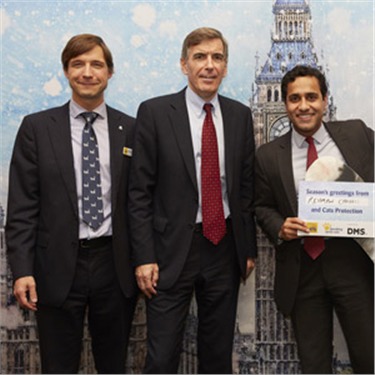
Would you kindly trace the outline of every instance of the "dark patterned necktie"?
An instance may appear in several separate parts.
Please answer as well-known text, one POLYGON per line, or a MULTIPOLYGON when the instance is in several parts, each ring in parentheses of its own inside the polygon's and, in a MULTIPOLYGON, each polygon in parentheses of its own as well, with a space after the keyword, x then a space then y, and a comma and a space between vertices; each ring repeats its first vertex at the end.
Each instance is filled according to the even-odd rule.
MULTIPOLYGON (((310 257, 315 260, 323 251, 325 247, 324 237, 305 237, 304 242, 304 248, 310 257)), ((318 158, 317 151, 314 143, 314 139, 312 137, 308 137, 304 140, 309 144, 307 155, 306 169, 308 169, 313 162, 318 158)))
POLYGON ((100 169, 98 146, 96 136, 92 126, 98 116, 99 115, 93 112, 84 112, 81 115, 86 121, 82 135, 82 211, 83 221, 89 225, 92 229, 97 230, 103 222, 103 208, 101 184, 100 169))
POLYGON ((205 104, 204 109, 206 113, 202 131, 201 170, 202 219, 203 235, 216 246, 225 235, 226 231, 226 226, 224 214, 222 195, 220 176, 220 172, 217 141, 215 128, 213 123, 211 111, 212 104, 205 104))

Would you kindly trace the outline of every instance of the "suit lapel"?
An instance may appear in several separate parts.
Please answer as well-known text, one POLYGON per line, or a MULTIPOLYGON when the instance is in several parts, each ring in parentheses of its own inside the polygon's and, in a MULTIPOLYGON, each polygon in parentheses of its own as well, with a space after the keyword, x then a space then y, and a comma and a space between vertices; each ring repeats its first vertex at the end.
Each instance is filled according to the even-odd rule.
POLYGON ((358 153, 360 150, 354 154, 352 151, 351 141, 349 137, 349 132, 342 131, 342 127, 338 126, 333 126, 332 127, 330 123, 326 123, 325 126, 332 139, 333 139, 336 145, 339 149, 346 162, 350 167, 356 171, 362 170, 360 163, 362 161, 361 158, 358 158, 358 153))
POLYGON ((118 188, 120 184, 121 173, 122 169, 122 165, 124 158, 122 151, 124 144, 124 139, 126 140, 127 136, 126 134, 127 128, 126 124, 121 121, 121 114, 117 113, 107 106, 108 120, 108 128, 110 151, 111 184, 112 207, 116 207, 117 200, 118 194, 118 188))
POLYGON ((234 153, 236 149, 235 138, 236 134, 235 129, 236 129, 235 122, 236 120, 232 108, 229 103, 219 96, 220 103, 220 107, 222 114, 223 121, 224 141, 225 168, 226 181, 227 185, 228 195, 229 195, 232 189, 233 183, 233 175, 235 168, 233 164, 234 158, 234 153))
POLYGON ((277 158, 278 168, 278 172, 281 177, 282 182, 285 193, 291 207, 296 217, 298 210, 297 197, 294 180, 292 158, 291 134, 291 130, 281 141, 277 150, 277 155, 274 156, 277 158))
POLYGON ((53 150, 54 150, 56 162, 60 169, 62 177, 75 212, 78 215, 77 193, 75 176, 72 144, 71 137, 69 110, 69 103, 68 103, 62 107, 56 109, 50 116, 49 122, 47 127, 53 150))
POLYGON ((182 156, 184 161, 189 175, 196 190, 198 191, 194 153, 193 149, 191 132, 190 127, 187 109, 185 99, 185 89, 179 93, 176 94, 171 102, 171 108, 169 116, 174 133, 181 151, 182 156))

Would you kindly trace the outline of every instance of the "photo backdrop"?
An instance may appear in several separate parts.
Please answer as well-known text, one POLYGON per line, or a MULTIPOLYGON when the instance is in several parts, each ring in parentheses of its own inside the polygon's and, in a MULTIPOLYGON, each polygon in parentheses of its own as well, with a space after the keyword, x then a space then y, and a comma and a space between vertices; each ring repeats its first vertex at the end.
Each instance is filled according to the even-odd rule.
MULTIPOLYGON (((228 75, 223 82, 220 92, 249 106, 257 65, 262 67, 268 57, 274 21, 273 0, 245 1, 81 1, 2 1, 0 6, 1 24, 1 81, 0 228, 0 291, 1 299, 0 346, 1 373, 31 372, 39 370, 37 338, 33 316, 20 311, 11 298, 11 279, 6 264, 3 228, 8 186, 8 167, 15 136, 22 119, 26 114, 61 105, 69 100, 71 92, 63 73, 60 61, 61 52, 69 38, 78 33, 92 33, 101 35, 113 53, 115 65, 115 73, 106 92, 106 103, 135 117, 139 103, 151 97, 178 91, 186 85, 186 77, 180 72, 179 62, 182 40, 192 30, 203 25, 218 28, 229 42, 229 60, 228 75)), ((336 119, 361 118, 373 129, 374 105, 374 6, 373 1, 328 1, 308 0, 312 16, 312 34, 315 50, 326 73, 337 110, 336 119)), ((292 361, 298 367, 298 360, 291 355, 285 359, 284 370, 261 367, 262 358, 280 359, 279 354, 257 353, 253 344, 258 334, 255 321, 263 318, 256 302, 257 287, 255 273, 241 292, 235 357, 237 372, 289 372, 292 361), (258 365, 243 366, 238 363, 250 363, 253 359, 258 365)), ((145 334, 143 305, 141 300, 135 323, 129 358, 128 372, 140 372, 145 350, 144 342, 145 334)), ((194 326, 196 322, 193 305, 185 341, 181 372, 190 373, 195 371, 194 326)), ((89 373, 93 367, 89 349, 89 338, 86 334, 82 372, 89 373)), ((348 360, 342 340, 338 337, 336 348, 337 358, 344 363, 348 360)), ((281 330, 290 331, 289 323, 278 316, 275 323, 281 330)), ((292 334, 283 346, 294 345, 292 334)))

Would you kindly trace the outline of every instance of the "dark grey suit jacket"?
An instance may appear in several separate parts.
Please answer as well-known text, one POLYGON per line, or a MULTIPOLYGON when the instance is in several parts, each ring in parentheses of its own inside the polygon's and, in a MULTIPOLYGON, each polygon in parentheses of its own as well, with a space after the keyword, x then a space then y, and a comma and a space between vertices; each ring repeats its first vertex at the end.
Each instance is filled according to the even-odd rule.
MULTIPOLYGON (((277 246, 278 233, 286 217, 298 217, 298 205, 294 182, 292 166, 291 131, 285 135, 271 142, 260 147, 257 152, 255 169, 256 175, 256 213, 257 221, 276 247, 275 300, 280 310, 288 316, 293 306, 299 279, 300 249, 300 240, 285 241, 281 245, 277 246)), ((338 147, 347 163, 351 167, 362 177, 365 182, 374 182, 374 132, 360 120, 346 121, 332 122, 325 124, 327 130, 338 147)))
MULTIPOLYGON (((6 237, 9 261, 14 279, 25 276, 35 276, 39 302, 56 306, 61 305, 69 292, 74 276, 78 249, 79 223, 77 193, 73 160, 69 113, 69 103, 63 106, 26 116, 21 125, 15 143, 10 168, 6 237)), ((110 149, 110 162, 111 168, 113 249, 118 278, 125 296, 132 296, 135 291, 134 273, 129 260, 130 250, 126 217, 128 173, 130 166, 130 157, 123 155, 123 147, 133 147, 134 118, 107 106, 110 149)))
MULTIPOLYGON (((174 284, 181 272, 191 245, 198 206, 199 195, 197 186, 195 162, 189 122, 185 99, 185 89, 179 93, 152 99, 141 104, 137 116, 134 152, 131 170, 129 208, 134 263, 136 266, 148 263, 158 263, 160 271, 159 288, 168 288, 174 284)), ((255 231, 253 205, 253 174, 254 144, 251 112, 249 108, 235 101, 219 96, 220 104, 223 117, 225 145, 225 164, 229 203, 239 265, 243 275, 245 274, 247 257, 256 257, 255 231)))

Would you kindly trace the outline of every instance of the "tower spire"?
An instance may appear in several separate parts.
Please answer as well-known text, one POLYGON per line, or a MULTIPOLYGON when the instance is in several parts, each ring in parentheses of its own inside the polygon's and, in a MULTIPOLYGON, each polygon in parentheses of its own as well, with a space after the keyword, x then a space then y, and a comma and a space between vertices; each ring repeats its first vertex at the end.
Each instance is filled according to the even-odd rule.
MULTIPOLYGON (((252 91, 251 105, 255 119, 257 141, 258 145, 271 140, 287 131, 290 127, 289 121, 285 114, 285 109, 281 94, 281 81, 285 73, 297 65, 307 65, 323 71, 323 67, 319 64, 319 60, 312 39, 312 17, 309 2, 305 0, 275 0, 272 9, 274 16, 274 22, 271 35, 271 47, 264 64, 259 66, 257 61, 257 67, 255 75, 255 86, 252 91)), ((329 109, 328 119, 332 119, 335 113, 335 107, 330 97, 332 105, 329 109)))

